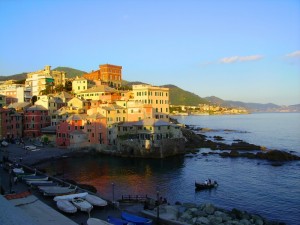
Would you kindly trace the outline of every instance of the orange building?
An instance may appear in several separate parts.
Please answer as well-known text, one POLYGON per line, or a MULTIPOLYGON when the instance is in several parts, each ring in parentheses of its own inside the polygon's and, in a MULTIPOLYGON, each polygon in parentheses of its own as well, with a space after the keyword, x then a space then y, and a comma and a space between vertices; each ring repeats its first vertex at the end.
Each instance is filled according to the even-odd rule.
POLYGON ((84 75, 83 77, 90 80, 101 81, 101 84, 105 84, 110 86, 113 87, 118 88, 121 86, 122 78, 122 66, 118 66, 109 64, 104 64, 99 66, 99 70, 95 71, 93 71, 90 73, 84 75))

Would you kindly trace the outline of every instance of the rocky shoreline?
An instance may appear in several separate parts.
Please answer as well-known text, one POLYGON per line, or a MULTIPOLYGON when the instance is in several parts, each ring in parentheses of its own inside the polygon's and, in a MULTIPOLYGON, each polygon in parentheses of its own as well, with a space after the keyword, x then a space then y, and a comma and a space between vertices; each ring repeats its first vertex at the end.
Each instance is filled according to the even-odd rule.
POLYGON ((254 145, 256 144, 251 144, 241 140, 235 140, 235 142, 231 144, 222 143, 223 138, 219 136, 214 136, 215 141, 209 140, 207 136, 202 134, 198 134, 194 131, 198 131, 198 130, 188 126, 182 129, 183 134, 186 139, 186 149, 189 149, 190 152, 194 152, 195 149, 204 148, 208 148, 212 150, 219 150, 223 152, 218 152, 202 153, 203 155, 216 154, 220 155, 222 157, 229 157, 233 158, 242 157, 250 159, 256 159, 267 160, 273 162, 277 165, 281 164, 288 161, 300 160, 300 156, 284 151, 273 149, 269 150, 262 146, 254 145))
MULTIPOLYGON (((199 205, 189 203, 173 205, 163 205, 159 206, 159 219, 162 220, 163 224, 173 225, 175 224, 179 225, 183 224, 202 225, 283 225, 286 223, 275 221, 271 221, 264 218, 256 214, 251 214, 245 211, 241 211, 237 209, 227 210, 217 207, 210 203, 206 203, 199 205)), ((153 210, 143 210, 141 213, 152 218, 153 219, 157 219, 157 207, 153 210)))

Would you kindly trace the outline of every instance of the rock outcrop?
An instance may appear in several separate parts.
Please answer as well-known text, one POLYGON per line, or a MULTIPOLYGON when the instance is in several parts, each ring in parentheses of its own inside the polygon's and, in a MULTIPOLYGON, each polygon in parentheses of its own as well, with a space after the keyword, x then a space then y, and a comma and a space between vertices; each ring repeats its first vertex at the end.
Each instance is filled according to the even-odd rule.
MULTIPOLYGON (((256 214, 251 214, 247 212, 236 209, 228 210, 222 209, 215 206, 213 204, 207 203, 199 205, 189 203, 187 204, 180 204, 172 206, 168 205, 161 205, 159 208, 159 212, 160 218, 164 224, 175 224, 180 225, 180 224, 203 225, 283 225, 286 224, 282 222, 270 221, 256 214)), ((141 213, 152 218, 156 218, 157 212, 157 207, 153 210, 143 210, 141 213)))

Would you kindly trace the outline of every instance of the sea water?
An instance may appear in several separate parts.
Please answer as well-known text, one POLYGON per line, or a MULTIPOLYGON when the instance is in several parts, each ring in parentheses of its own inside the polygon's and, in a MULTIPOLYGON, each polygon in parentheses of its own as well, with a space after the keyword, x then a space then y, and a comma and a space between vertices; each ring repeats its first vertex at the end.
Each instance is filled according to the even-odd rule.
MULTIPOLYGON (((230 209, 235 208, 262 215, 268 219, 281 221, 291 225, 300 225, 300 162, 289 162, 279 167, 272 166, 270 162, 261 160, 241 158, 222 158, 217 155, 202 156, 202 152, 206 152, 210 149, 199 149, 199 153, 192 155, 171 157, 166 159, 145 159, 123 158, 104 156, 64 159, 58 162, 49 163, 45 166, 48 172, 64 171, 64 177, 72 179, 82 183, 90 184, 96 187, 100 195, 109 200, 118 200, 124 195, 147 195, 154 198, 158 195, 166 198, 172 205, 176 202, 191 202, 199 204, 209 202, 223 208, 230 209), (219 181, 219 188, 205 191, 195 191, 194 181, 203 181, 208 178, 219 181)), ((193 116, 177 117, 179 122, 200 127, 214 129, 210 132, 206 132, 207 137, 216 135, 224 137, 226 142, 240 139, 255 144, 264 146, 270 149, 293 151, 298 155, 300 146, 300 113, 267 113, 265 114, 256 114, 228 116, 193 116)))

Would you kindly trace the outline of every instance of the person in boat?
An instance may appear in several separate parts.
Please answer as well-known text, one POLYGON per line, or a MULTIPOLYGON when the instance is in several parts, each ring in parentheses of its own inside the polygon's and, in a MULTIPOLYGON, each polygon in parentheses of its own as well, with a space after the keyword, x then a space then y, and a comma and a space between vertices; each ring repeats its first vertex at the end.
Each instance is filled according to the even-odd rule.
POLYGON ((211 185, 212 184, 211 179, 208 179, 208 185, 211 185))
POLYGON ((208 185, 208 180, 205 180, 205 185, 208 185))
POLYGON ((164 198, 162 204, 167 204, 167 200, 168 199, 164 198))

